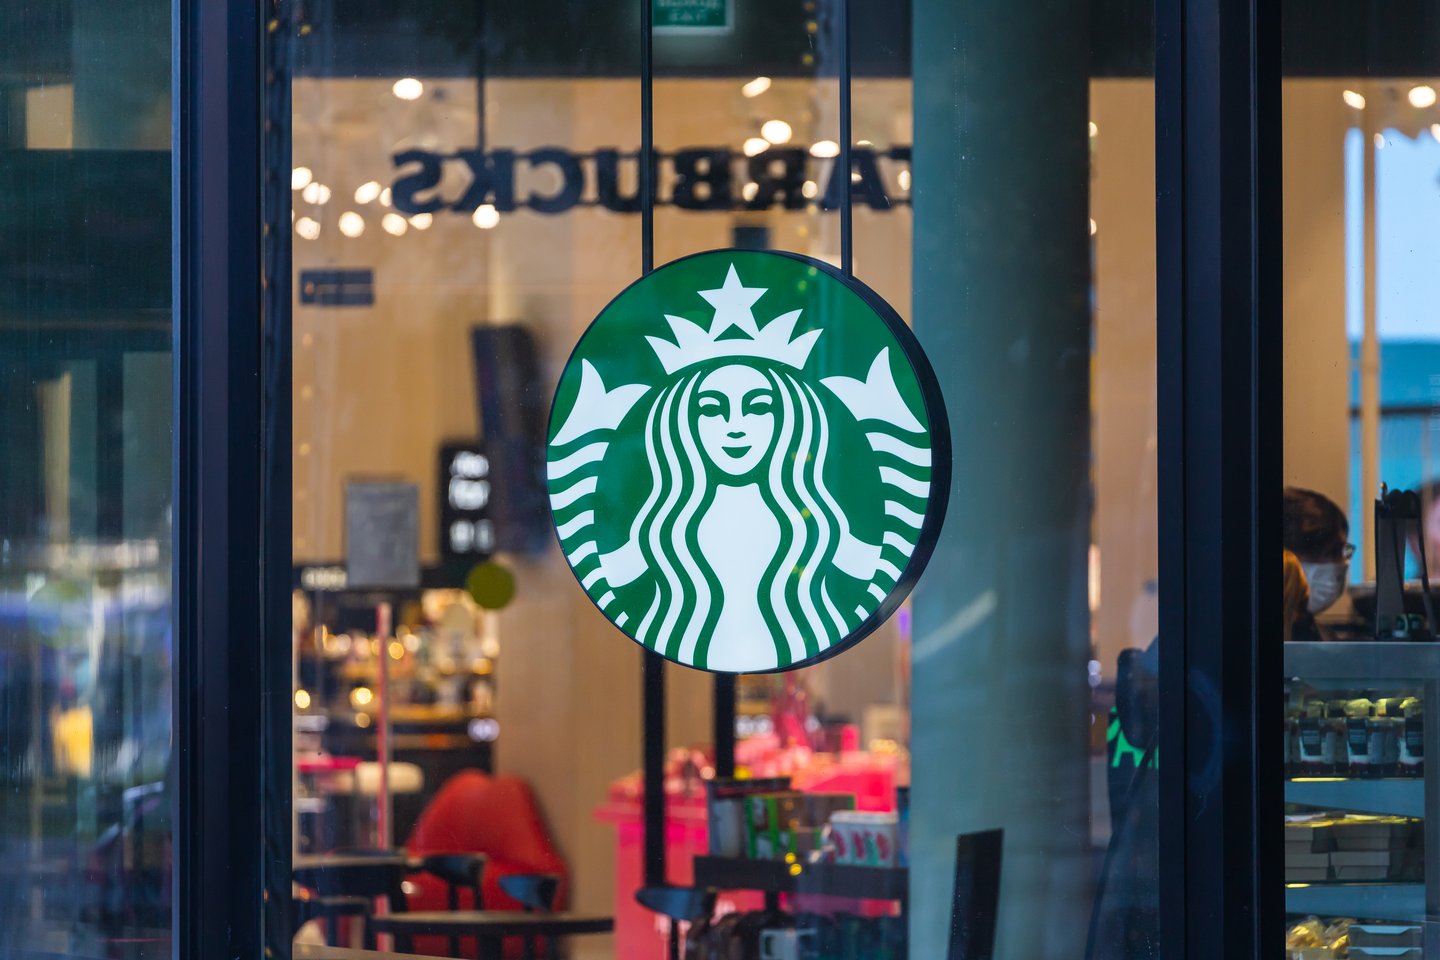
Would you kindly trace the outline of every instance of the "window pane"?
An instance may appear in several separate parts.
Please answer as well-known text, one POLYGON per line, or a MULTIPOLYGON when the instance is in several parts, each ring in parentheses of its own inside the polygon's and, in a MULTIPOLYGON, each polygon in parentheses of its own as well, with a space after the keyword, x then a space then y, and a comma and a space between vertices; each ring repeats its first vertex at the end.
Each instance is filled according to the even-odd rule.
POLYGON ((0 228, 0 955, 22 948, 72 956, 158 958, 170 956, 172 799, 168 779, 172 727, 170 597, 171 476, 170 11, 166 3, 52 5, 6 0, 0 5, 0 228))
POLYGON ((913 323, 944 384, 956 453, 956 479, 940 547, 915 595, 912 664, 911 955, 946 956, 953 917, 975 899, 967 884, 983 882, 980 862, 957 852, 957 837, 1003 829, 996 957, 1149 958, 1159 956, 1158 903, 1163 876, 1158 858, 1156 418, 1155 131, 1149 6, 1129 4, 977 6, 915 0, 913 323))
POLYGON ((1421 934, 1440 874, 1434 838, 1426 839, 1427 779, 1423 712, 1440 691, 1431 658, 1407 641, 1432 639, 1437 626, 1428 600, 1440 535, 1433 439, 1440 385, 1440 330, 1435 313, 1440 121, 1435 96, 1440 65, 1427 43, 1434 26, 1419 8, 1378 5, 1315 18, 1286 8, 1284 87, 1284 391, 1285 701, 1285 863, 1287 947, 1324 949, 1347 933, 1351 954, 1383 946, 1440 957, 1434 938, 1421 934))
MULTIPOLYGON (((835 3, 656 2, 654 141, 658 155, 655 263, 717 248, 776 249, 840 263, 840 197, 854 196, 854 272, 911 323, 943 374, 959 477, 942 546, 912 602, 858 646, 806 670, 739 678, 731 705, 707 674, 667 665, 667 879, 684 886, 724 872, 715 926, 687 926, 687 934, 732 945, 744 928, 806 925, 868 958, 911 941, 911 957, 945 956, 959 835, 1004 829, 999 941, 1006 957, 1156 956, 1154 719, 1155 543, 1154 133, 1148 7, 1105 6, 1092 44, 1089 6, 1067 12, 1073 31, 1047 26, 1039 73, 1024 14, 986 26, 985 41, 1026 55, 964 57, 941 38, 964 34, 948 4, 853 2, 853 171, 838 170, 841 55, 835 3), (784 778, 801 793, 837 793, 896 833, 914 796, 910 862, 892 852, 850 876, 823 814, 757 864, 760 845, 727 845, 706 807, 717 763, 713 724, 733 705, 739 775, 784 778)), ((571 956, 661 960, 671 923, 634 900, 642 881, 641 651, 600 615, 567 568, 536 493, 532 419, 545 416, 563 366, 589 322, 640 273, 638 3, 559 3, 555 6, 320 5, 294 25, 294 186, 297 845, 304 883, 344 848, 487 853, 485 905, 511 906, 495 880, 514 871, 559 873, 565 909, 615 917, 614 935, 573 937, 571 956), (404 572, 359 583, 355 565, 379 500, 394 497, 394 515, 418 517, 404 572), (497 611, 475 602, 486 594, 493 559, 513 577, 514 599, 497 611)), ((417 872, 409 908, 444 908, 445 883, 417 872)), ((306 924, 301 940, 346 940, 343 922, 306 924)), ((444 940, 423 938, 418 952, 444 951, 444 940)))

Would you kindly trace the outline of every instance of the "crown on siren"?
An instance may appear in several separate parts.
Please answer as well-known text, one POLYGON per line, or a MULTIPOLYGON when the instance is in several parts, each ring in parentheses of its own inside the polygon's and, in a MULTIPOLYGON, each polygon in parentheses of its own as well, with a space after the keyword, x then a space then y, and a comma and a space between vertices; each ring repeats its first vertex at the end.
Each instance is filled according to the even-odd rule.
POLYGON ((710 360, 728 357, 766 359, 799 369, 803 367, 821 330, 812 330, 792 338, 795 325, 802 311, 796 310, 778 316, 760 328, 755 319, 752 306, 768 288, 749 288, 742 285, 732 263, 722 288, 698 292, 715 308, 715 317, 708 331, 686 318, 666 314, 674 339, 674 343, 655 336, 646 337, 668 375, 685 367, 710 360), (740 335, 723 336, 732 326, 739 329, 740 335))

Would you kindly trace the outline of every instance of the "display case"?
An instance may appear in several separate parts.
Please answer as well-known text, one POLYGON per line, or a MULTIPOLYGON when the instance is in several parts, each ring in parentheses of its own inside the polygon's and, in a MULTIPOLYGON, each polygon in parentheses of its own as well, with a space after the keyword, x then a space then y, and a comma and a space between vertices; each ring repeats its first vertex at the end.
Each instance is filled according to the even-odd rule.
POLYGON ((1440 768, 1424 758, 1436 742, 1440 715, 1433 707, 1440 702, 1440 643, 1366 641, 1358 642, 1286 642, 1286 910, 1293 924, 1313 915, 1329 923, 1341 918, 1389 924, 1364 928, 1358 943, 1352 933, 1350 956, 1372 956, 1371 949, 1400 950, 1382 955, 1402 957, 1440 956, 1440 830, 1426 830, 1427 813, 1440 801, 1440 768), (1371 929, 1405 944, 1383 948, 1363 946, 1371 929))

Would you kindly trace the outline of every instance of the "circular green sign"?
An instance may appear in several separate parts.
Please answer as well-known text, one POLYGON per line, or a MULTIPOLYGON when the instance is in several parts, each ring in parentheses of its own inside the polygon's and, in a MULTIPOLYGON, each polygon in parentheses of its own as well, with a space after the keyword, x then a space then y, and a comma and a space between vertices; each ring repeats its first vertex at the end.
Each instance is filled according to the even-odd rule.
POLYGON ((494 561, 489 561, 475 565, 466 577, 466 587, 469 594, 481 608, 491 610, 503 609, 514 597, 516 585, 514 575, 509 569, 494 561))
POLYGON ((677 663, 717 672, 753 673, 797 668, 833 655, 871 632, 898 608, 928 561, 943 518, 949 483, 949 433, 938 384, 912 333, 879 295, 820 261, 780 252, 719 250, 675 260, 628 287, 605 308, 582 336, 563 371, 551 411, 547 455, 548 492, 560 545, 581 586, 606 617, 631 638, 677 663))

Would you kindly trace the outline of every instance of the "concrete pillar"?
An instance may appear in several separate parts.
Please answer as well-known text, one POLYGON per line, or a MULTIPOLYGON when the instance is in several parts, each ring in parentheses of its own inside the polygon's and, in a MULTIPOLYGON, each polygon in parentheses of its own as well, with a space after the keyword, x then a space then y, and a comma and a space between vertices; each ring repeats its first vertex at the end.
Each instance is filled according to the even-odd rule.
POLYGON ((1090 342, 1087 119, 1088 7, 1058 0, 916 0, 914 8, 914 325, 945 390, 955 452, 954 481, 944 535, 914 598, 911 956, 946 957, 956 834, 997 827, 1005 830, 997 957, 1031 960, 1077 956, 1086 929, 1093 869, 1089 844, 1087 548, 1090 524, 1090 342))

